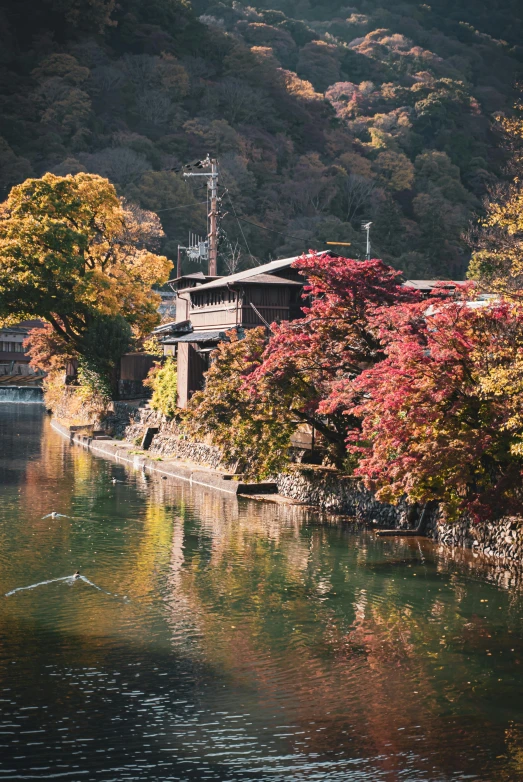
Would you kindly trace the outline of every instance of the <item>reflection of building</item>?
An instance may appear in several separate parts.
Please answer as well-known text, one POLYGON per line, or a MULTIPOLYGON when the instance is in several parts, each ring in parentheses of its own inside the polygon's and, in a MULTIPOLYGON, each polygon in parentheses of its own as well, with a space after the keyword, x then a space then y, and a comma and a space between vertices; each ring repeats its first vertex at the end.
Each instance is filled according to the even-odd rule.
MULTIPOLYGON (((209 277, 200 272, 183 276, 171 281, 169 286, 176 294, 176 319, 157 328, 154 332, 162 339, 165 355, 177 354, 178 390, 178 407, 185 407, 193 393, 203 387, 204 375, 209 366, 210 355, 229 330, 235 328, 240 331, 260 326, 268 327, 271 323, 291 320, 301 317, 302 293, 306 280, 293 266, 296 257, 275 261, 224 277, 209 277)), ((421 295, 428 295, 439 282, 433 281, 408 280, 405 285, 420 291, 421 295)), ((448 282, 448 291, 451 295, 456 286, 456 282, 448 282)), ((335 255, 328 251, 321 254, 331 258, 335 255)))
POLYGON ((29 358, 23 343, 31 329, 42 325, 40 321, 25 321, 12 327, 7 327, 0 330, 0 381, 6 382, 12 377, 14 382, 19 382, 21 378, 27 378, 27 380, 35 380, 39 373, 35 372, 29 365, 29 358))
POLYGON ((302 290, 306 280, 292 267, 295 257, 275 261, 225 277, 206 277, 202 274, 187 275, 171 282, 172 288, 177 292, 176 311, 176 321, 159 327, 155 333, 163 337, 165 354, 176 352, 178 358, 178 405, 184 408, 193 393, 202 387, 204 373, 209 365, 209 355, 230 329, 245 329, 293 319, 301 316, 302 290))

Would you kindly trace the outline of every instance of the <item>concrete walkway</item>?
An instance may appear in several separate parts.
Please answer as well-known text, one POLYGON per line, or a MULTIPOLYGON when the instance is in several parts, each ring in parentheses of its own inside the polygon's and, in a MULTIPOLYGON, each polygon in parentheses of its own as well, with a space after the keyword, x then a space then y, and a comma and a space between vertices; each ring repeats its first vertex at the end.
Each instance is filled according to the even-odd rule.
MULTIPOLYGON (((135 445, 125 441, 106 439, 97 439, 75 431, 53 419, 51 423, 52 428, 68 440, 98 455, 128 464, 137 470, 144 470, 156 473, 170 479, 183 480, 192 484, 214 489, 229 494, 254 496, 274 499, 277 495, 276 483, 245 483, 233 475, 187 461, 149 457, 145 451, 138 451, 135 445)), ((281 501, 290 501, 282 496, 281 501)))

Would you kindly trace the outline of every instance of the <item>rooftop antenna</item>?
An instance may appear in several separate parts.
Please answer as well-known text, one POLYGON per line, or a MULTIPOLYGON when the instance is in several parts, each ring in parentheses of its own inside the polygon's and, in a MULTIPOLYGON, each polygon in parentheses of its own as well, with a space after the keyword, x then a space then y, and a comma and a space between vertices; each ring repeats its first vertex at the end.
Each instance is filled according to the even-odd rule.
POLYGON ((371 222, 362 223, 362 231, 366 232, 366 260, 370 260, 371 256, 370 230, 370 228, 373 223, 371 222))

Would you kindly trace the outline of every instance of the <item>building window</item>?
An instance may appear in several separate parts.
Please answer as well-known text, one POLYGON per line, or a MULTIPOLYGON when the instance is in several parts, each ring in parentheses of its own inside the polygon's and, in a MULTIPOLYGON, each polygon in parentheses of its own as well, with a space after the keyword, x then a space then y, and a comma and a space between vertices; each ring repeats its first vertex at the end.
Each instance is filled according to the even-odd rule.
POLYGON ((0 341, 0 351, 4 352, 15 353, 25 353, 25 349, 22 342, 0 341))

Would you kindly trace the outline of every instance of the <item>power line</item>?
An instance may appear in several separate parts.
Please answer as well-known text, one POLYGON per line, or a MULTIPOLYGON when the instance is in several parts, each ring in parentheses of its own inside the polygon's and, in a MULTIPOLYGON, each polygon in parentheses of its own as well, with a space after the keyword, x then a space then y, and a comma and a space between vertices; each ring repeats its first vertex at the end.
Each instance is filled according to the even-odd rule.
POLYGON ((302 237, 293 236, 273 229, 268 228, 262 225, 257 224, 244 218, 236 216, 236 219, 249 224, 260 229, 280 235, 286 238, 294 239, 300 241, 308 241, 302 237))
POLYGON ((203 202, 198 202, 191 204, 184 205, 176 207, 167 208, 156 210, 151 209, 151 211, 153 211, 157 213, 181 209, 193 207, 197 205, 207 204, 207 201, 201 201, 203 202))
POLYGON ((248 251, 252 261, 255 262, 255 259, 250 250, 250 248, 245 236, 243 229, 240 223, 240 219, 237 214, 233 203, 228 190, 225 190, 230 203, 232 209, 237 221, 243 238, 248 251))

